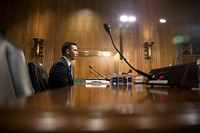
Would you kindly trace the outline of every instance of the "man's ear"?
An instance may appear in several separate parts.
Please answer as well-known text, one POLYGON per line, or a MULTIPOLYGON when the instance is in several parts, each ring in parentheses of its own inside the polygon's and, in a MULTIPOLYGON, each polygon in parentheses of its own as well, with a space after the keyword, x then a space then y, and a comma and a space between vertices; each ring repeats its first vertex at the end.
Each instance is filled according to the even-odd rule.
POLYGON ((69 54, 69 49, 66 49, 66 54, 69 54))

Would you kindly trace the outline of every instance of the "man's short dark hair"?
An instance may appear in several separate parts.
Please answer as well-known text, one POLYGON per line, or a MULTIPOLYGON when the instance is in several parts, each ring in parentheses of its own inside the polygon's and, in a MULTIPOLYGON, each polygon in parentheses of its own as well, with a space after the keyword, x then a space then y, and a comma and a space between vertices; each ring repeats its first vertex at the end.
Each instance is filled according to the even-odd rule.
POLYGON ((66 49, 69 49, 70 50, 72 45, 76 45, 75 46, 78 44, 71 42, 66 42, 62 45, 61 52, 62 50, 62 55, 65 55, 66 51, 66 49))

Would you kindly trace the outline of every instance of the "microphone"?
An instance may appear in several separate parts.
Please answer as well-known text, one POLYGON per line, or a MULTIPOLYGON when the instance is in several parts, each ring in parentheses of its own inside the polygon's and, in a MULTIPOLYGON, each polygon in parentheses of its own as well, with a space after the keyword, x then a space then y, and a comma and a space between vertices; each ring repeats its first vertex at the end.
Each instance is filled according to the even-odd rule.
POLYGON ((101 77, 108 81, 111 81, 109 79, 103 76, 90 66, 88 67, 93 70, 95 72, 101 77))
POLYGON ((114 42, 113 39, 112 35, 111 34, 111 29, 109 24, 108 23, 104 23, 104 25, 103 25, 105 30, 109 35, 111 39, 113 45, 115 49, 124 60, 130 67, 132 69, 138 73, 139 74, 144 76, 148 78, 148 79, 152 77, 152 76, 142 71, 137 69, 130 65, 130 64, 121 53, 116 47, 114 42))
POLYGON ((109 24, 105 23, 104 24, 104 28, 106 32, 110 35, 111 29, 109 24))

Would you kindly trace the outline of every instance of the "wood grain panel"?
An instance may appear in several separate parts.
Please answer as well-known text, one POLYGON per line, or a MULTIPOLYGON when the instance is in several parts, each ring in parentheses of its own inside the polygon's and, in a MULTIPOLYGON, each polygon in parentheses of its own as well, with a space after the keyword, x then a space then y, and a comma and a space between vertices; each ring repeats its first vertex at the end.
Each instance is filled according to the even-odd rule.
MULTIPOLYGON (((79 51, 115 51, 109 37, 102 27, 105 22, 111 24, 112 34, 117 47, 119 47, 119 17, 124 14, 131 15, 135 15, 137 19, 136 23, 129 24, 124 27, 123 42, 124 55, 130 63, 135 67, 146 72, 148 72, 154 68, 172 65, 175 61, 177 55, 176 46, 173 42, 174 37, 178 35, 182 35, 199 36, 200 32, 200 17, 197 16, 200 11, 199 5, 200 1, 196 0, 185 1, 179 0, 115 0, 72 0, 37 0, 31 1, 27 0, 23 0, 16 2, 9 0, 1 0, 2 2, 0 12, 1 16, 0 29, 6 31, 7 37, 17 44, 21 46, 24 50, 27 61, 36 61, 36 58, 31 56, 32 48, 34 46, 33 37, 40 37, 44 39, 44 57, 37 58, 37 62, 41 62, 48 71, 53 63, 61 56, 60 46, 66 41, 77 42, 79 51), (147 41, 154 41, 155 43, 152 48, 152 59, 144 59, 144 49, 143 44, 147 41), (157 21, 162 17, 167 19, 167 23, 161 24, 157 21)), ((88 57, 80 57, 81 59, 76 61, 76 77, 81 77, 88 76, 88 73, 82 72, 89 66, 81 61, 88 61, 88 57)), ((129 71, 129 67, 125 64, 123 60, 119 60, 118 72, 129 71)), ((89 61, 94 61, 95 64, 104 64, 104 60, 113 60, 108 57, 102 60, 95 57, 89 61)), ((107 69, 106 65, 103 65, 101 73, 106 74, 113 69, 107 69)), ((111 65, 115 65, 112 62, 111 65)))
POLYGON ((109 57, 97 56, 91 56, 85 57, 87 56, 81 56, 83 57, 78 57, 75 63, 75 72, 76 70, 75 77, 78 78, 103 78, 100 75, 107 77, 109 72, 115 72, 115 61, 114 56, 109 57), (89 66, 90 66, 95 70, 90 69, 89 66), (89 72, 91 71, 92 73, 89 72))

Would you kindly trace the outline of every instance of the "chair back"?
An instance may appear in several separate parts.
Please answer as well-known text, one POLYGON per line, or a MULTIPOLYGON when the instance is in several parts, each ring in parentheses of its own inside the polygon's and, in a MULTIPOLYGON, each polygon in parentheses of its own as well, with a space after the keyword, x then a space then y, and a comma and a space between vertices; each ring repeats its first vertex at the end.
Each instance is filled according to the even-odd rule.
POLYGON ((24 54, 22 49, 18 46, 12 42, 7 39, 6 37, 1 34, 0 35, 0 72, 1 70, 0 79, 0 104, 3 104, 20 96, 27 96, 32 94, 33 93, 33 89, 28 71, 28 70, 24 54))
POLYGON ((36 92, 38 92, 43 91, 48 89, 48 76, 46 70, 40 63, 34 62, 29 62, 28 64, 30 77, 31 79, 32 84, 35 91, 36 92))

